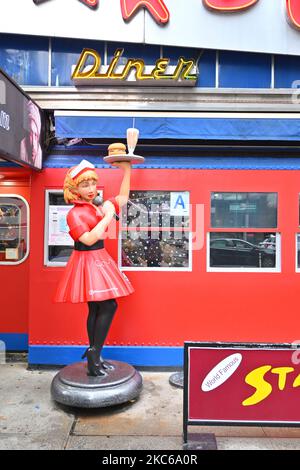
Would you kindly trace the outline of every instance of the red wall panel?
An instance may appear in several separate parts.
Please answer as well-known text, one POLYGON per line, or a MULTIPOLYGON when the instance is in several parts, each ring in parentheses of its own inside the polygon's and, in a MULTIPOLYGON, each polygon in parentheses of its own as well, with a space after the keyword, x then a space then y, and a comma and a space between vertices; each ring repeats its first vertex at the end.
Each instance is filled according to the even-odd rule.
MULTIPOLYGON (((299 211, 298 207, 300 171, 205 170, 167 170, 133 169, 131 189, 189 191, 194 214, 196 203, 204 205, 204 247, 192 253, 193 272, 126 272, 136 290, 132 295, 118 299, 119 306, 106 345, 140 345, 181 346, 184 340, 197 341, 246 341, 290 342, 298 339, 300 326, 298 300, 300 273, 295 273, 295 234, 298 229, 299 211), (206 234, 210 227, 210 191, 263 191, 278 192, 278 228, 282 238, 282 273, 206 272, 206 234)), ((66 169, 46 169, 40 174, 35 174, 33 179, 34 195, 31 202, 32 218, 30 280, 30 343, 41 345, 87 344, 86 326, 87 308, 86 304, 55 304, 52 300, 59 279, 64 268, 44 267, 43 262, 44 230, 44 190, 52 188, 61 189, 66 169)), ((104 198, 117 194, 122 174, 116 169, 99 169, 98 173, 100 177, 99 185, 104 185, 104 198)), ((117 260, 117 240, 108 240, 105 245, 112 256, 117 260)), ((193 220, 193 230, 197 221, 193 220)))
MULTIPOLYGON (((29 273, 30 256, 22 263, 16 266, 8 265, 0 265, 1 306, 0 313, 0 333, 20 333, 24 334, 28 333, 28 319, 29 297, 29 273)), ((30 183, 29 176, 23 174, 20 168, 14 176, 11 170, 1 170, 1 174, 8 177, 10 186, 6 186, 0 185, 0 194, 16 194, 24 197, 30 205, 30 183), (22 182, 18 179, 23 175, 22 182)))

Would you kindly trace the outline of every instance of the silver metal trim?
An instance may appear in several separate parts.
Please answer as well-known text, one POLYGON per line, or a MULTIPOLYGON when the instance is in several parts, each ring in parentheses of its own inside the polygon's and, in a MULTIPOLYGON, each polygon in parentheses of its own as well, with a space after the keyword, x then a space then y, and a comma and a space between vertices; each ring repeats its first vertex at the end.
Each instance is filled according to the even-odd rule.
POLYGON ((298 91, 294 88, 280 89, 251 89, 229 88, 191 88, 179 87, 175 89, 171 87, 162 88, 158 87, 87 87, 83 88, 69 87, 41 87, 23 86, 24 90, 36 101, 41 108, 51 110, 76 110, 113 111, 138 111, 201 112, 205 111, 218 112, 300 112, 300 100, 292 99, 298 91))

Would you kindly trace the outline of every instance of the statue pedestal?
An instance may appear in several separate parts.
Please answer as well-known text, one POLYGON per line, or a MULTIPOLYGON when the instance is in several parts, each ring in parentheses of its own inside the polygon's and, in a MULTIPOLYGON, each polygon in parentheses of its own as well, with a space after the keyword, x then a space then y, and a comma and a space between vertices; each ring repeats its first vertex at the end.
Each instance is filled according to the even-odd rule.
POLYGON ((84 362, 80 362, 64 367, 54 378, 51 385, 51 395, 54 400, 64 405, 83 408, 99 408, 117 405, 130 401, 138 397, 142 389, 142 378, 139 372, 129 364, 117 361, 107 361, 114 366, 114 370, 107 370, 107 375, 100 377, 91 377, 87 375, 87 364, 84 362))

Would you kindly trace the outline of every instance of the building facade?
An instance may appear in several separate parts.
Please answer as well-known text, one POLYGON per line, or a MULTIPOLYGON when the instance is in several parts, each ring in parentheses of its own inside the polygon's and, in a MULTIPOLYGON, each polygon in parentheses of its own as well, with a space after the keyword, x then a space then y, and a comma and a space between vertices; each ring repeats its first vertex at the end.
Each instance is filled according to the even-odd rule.
POLYGON ((62 186, 66 169, 86 158, 98 167, 99 189, 105 199, 118 193, 121 173, 103 162, 109 142, 125 140, 127 127, 136 126, 141 131, 137 152, 147 158, 145 163, 133 166, 130 198, 131 206, 121 219, 117 236, 106 241, 106 247, 135 287, 135 294, 118 300, 119 308, 104 351, 108 358, 125 360, 140 366, 176 366, 183 363, 183 341, 212 341, 290 343, 297 341, 298 317, 297 299, 300 267, 299 246, 299 179, 300 175, 299 142, 300 117, 297 90, 300 73, 300 57, 291 53, 254 52, 251 44, 249 50, 204 48, 168 45, 162 41, 158 44, 16 34, 0 33, 0 67, 19 84, 45 112, 48 125, 47 147, 41 172, 2 159, 0 163, 0 205, 5 213, 15 204, 18 208, 18 225, 23 245, 15 258, 9 240, 7 224, 2 224, 0 246, 0 284, 2 288, 0 337, 9 350, 29 350, 29 364, 66 364, 77 360, 88 341, 85 328, 87 308, 84 304, 55 304, 52 297, 72 248, 63 228, 67 208, 62 197, 62 186), (110 67, 118 50, 123 50, 119 65, 122 71, 130 59, 141 61, 152 71, 158 60, 166 59, 173 72, 181 58, 194 61, 194 85, 182 83, 143 85, 133 78, 133 82, 74 85, 71 75, 83 49, 96 50, 105 67, 110 67), (138 231, 134 222, 139 215, 138 231))

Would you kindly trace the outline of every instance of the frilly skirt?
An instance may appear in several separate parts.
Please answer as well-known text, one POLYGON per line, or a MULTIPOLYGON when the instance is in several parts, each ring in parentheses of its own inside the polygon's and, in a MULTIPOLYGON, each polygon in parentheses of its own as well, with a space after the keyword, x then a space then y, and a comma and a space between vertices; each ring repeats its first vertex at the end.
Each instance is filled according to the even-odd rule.
POLYGON ((99 301, 126 296, 134 292, 134 289, 126 275, 120 271, 115 261, 104 248, 98 250, 84 251, 73 250, 57 288, 54 298, 54 302, 61 302, 82 303, 90 301, 99 301))

